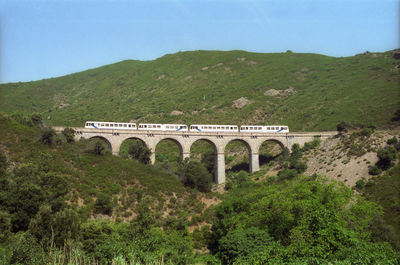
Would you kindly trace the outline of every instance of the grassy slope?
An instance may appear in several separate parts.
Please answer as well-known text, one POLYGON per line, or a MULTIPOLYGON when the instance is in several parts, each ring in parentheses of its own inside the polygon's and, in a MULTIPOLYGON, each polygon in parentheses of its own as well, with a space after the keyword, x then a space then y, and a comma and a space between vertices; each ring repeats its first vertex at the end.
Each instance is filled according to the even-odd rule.
POLYGON ((24 125, 0 114, 0 151, 6 154, 10 169, 29 163, 33 167, 47 166, 49 171, 61 175, 68 183, 70 192, 67 199, 72 203, 81 206, 81 212, 88 217, 94 205, 96 197, 100 194, 107 194, 113 198, 113 218, 131 217, 138 202, 144 200, 150 202, 156 212, 161 215, 167 209, 173 213, 184 212, 188 214, 195 214, 194 209, 202 209, 203 205, 197 200, 196 195, 184 187, 182 183, 173 176, 168 174, 163 170, 152 166, 147 166, 131 160, 124 159, 110 155, 98 156, 85 152, 88 142, 84 141, 69 144, 65 143, 49 147, 39 143, 40 133, 37 128, 24 125), (174 203, 168 203, 168 199, 174 197, 174 203))
POLYGON ((313 54, 298 54, 292 53, 268 54, 250 53, 242 51, 221 52, 217 51, 196 51, 167 55, 153 61, 125 61, 62 77, 33 82, 4 84, 0 85, 0 110, 9 113, 20 111, 25 113, 40 112, 45 118, 49 116, 53 125, 64 125, 81 126, 85 120, 117 120, 122 121, 137 120, 145 122, 226 123, 242 124, 247 123, 279 123, 288 124, 292 130, 332 130, 340 120, 356 123, 374 123, 383 127, 390 125, 390 119, 399 107, 399 72, 394 68, 399 62, 392 58, 392 52, 360 54, 352 57, 336 58, 313 54), (264 92, 270 89, 283 90, 293 86, 297 93, 285 98, 265 96, 264 92), (232 101, 246 96, 252 103, 240 109, 232 109, 232 101), (174 116, 169 113, 174 110, 184 111, 183 115, 174 116))

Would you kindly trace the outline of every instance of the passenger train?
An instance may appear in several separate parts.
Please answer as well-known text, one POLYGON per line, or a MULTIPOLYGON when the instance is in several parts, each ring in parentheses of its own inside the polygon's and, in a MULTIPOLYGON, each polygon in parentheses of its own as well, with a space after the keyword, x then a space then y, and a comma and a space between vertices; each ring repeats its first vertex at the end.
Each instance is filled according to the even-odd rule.
POLYGON ((84 128, 110 129, 117 130, 130 130, 153 131, 162 131, 203 132, 237 132, 260 133, 289 133, 289 127, 284 125, 240 125, 242 126, 234 125, 208 125, 202 124, 192 125, 188 126, 184 124, 163 124, 141 123, 137 125, 134 123, 112 122, 87 121, 84 128))

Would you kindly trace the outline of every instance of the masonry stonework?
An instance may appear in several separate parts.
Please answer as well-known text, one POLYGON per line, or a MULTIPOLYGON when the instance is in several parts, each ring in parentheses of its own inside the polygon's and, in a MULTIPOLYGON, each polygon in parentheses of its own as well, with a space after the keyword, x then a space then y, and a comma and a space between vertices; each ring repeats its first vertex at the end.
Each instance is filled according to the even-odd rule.
MULTIPOLYGON (((228 143, 232 141, 237 140, 244 142, 248 149, 250 161, 250 172, 254 172, 259 170, 259 150, 262 144, 266 141, 275 141, 283 147, 287 147, 290 151, 292 145, 296 143, 302 146, 307 142, 312 141, 316 136, 320 137, 322 141, 337 134, 337 132, 320 132, 298 133, 244 133, 240 132, 236 133, 225 133, 183 132, 147 131, 113 130, 82 128, 73 128, 76 132, 75 136, 76 140, 83 138, 89 139, 94 138, 101 138, 106 141, 110 148, 113 155, 119 155, 120 146, 126 139, 138 139, 144 142, 151 151, 151 163, 154 164, 155 160, 155 152, 157 144, 162 140, 169 139, 175 142, 178 146, 180 151, 181 159, 190 158, 190 152, 192 144, 199 140, 205 140, 209 142, 213 145, 216 154, 215 159, 216 168, 214 181, 218 184, 225 182, 225 148, 228 143)), ((65 128, 61 127, 53 127, 57 132, 61 132, 65 128)))

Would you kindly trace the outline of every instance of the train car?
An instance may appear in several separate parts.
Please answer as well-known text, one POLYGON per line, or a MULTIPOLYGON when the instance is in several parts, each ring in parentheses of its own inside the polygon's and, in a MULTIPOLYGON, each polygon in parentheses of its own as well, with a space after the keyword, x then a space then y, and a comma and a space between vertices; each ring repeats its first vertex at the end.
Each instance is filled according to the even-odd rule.
POLYGON ((240 132, 247 132, 251 133, 255 132, 262 133, 288 133, 289 131, 289 127, 284 125, 268 125, 264 126, 258 125, 244 125, 240 126, 240 132))
POLYGON ((140 123, 138 126, 138 130, 143 130, 167 131, 188 131, 188 126, 184 124, 156 124, 144 123, 140 123))
POLYGON ((114 122, 107 122, 91 121, 87 121, 85 124, 85 128, 107 129, 122 130, 137 130, 136 124, 134 123, 114 122))
POLYGON ((190 125, 190 131, 193 132, 238 132, 238 126, 236 125, 190 125))

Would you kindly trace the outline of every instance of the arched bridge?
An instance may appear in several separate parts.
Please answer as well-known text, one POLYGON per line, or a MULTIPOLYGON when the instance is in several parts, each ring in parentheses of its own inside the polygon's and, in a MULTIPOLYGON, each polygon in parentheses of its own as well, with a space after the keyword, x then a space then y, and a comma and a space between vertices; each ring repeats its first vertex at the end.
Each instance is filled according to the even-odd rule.
MULTIPOLYGON (((259 150, 264 141, 274 141, 291 150, 291 146, 296 143, 302 146, 307 142, 312 141, 317 135, 323 141, 329 137, 336 135, 338 132, 319 132, 297 133, 246 133, 240 132, 236 133, 228 132, 185 132, 147 131, 125 130, 95 129, 88 128, 72 128, 76 131, 75 136, 77 140, 82 137, 87 139, 96 138, 102 138, 108 143, 113 155, 119 155, 120 146, 126 139, 138 139, 144 142, 151 151, 151 162, 155 163, 155 152, 157 144, 161 141, 167 139, 174 141, 178 145, 182 159, 190 158, 190 149, 193 143, 199 140, 206 140, 214 146, 216 160, 215 181, 218 184, 225 182, 225 159, 224 154, 226 145, 230 142, 236 140, 244 142, 248 149, 250 161, 250 172, 254 172, 259 170, 259 150)), ((61 132, 65 127, 53 127, 57 132, 61 132)))

